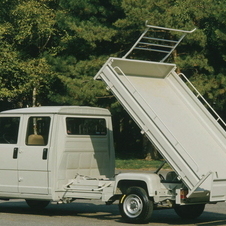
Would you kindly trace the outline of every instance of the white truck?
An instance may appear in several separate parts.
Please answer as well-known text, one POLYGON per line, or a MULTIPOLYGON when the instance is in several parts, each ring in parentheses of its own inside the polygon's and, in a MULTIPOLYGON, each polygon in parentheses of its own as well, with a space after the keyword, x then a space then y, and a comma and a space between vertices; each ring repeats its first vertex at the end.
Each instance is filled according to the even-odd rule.
POLYGON ((174 171, 170 171, 165 177, 159 174, 161 167, 154 173, 122 173, 115 175, 114 154, 111 116, 108 110, 94 107, 78 107, 74 106, 26 108, 5 111, 0 113, 0 199, 6 200, 24 198, 30 207, 41 208, 47 206, 49 202, 68 203, 78 199, 96 199, 111 204, 115 201, 119 201, 119 209, 124 221, 132 223, 142 223, 149 222, 154 209, 174 208, 177 214, 183 218, 195 218, 201 215, 207 203, 226 202, 226 140, 225 123, 206 102, 185 76, 176 74, 176 65, 163 62, 187 33, 192 32, 145 25, 148 27, 129 52, 122 58, 109 58, 94 78, 101 79, 107 84, 107 88, 113 93, 135 121, 143 132, 156 147, 174 171), (161 62, 137 60, 125 58, 135 50, 145 50, 159 52, 156 54, 165 54, 161 62), (148 31, 157 29, 173 32, 182 32, 182 37, 177 41, 164 40, 147 36, 148 31), (161 42, 169 42, 174 45, 165 45, 161 42), (206 106, 211 109, 211 113, 207 110, 206 106), (161 44, 155 42, 160 40, 161 44))

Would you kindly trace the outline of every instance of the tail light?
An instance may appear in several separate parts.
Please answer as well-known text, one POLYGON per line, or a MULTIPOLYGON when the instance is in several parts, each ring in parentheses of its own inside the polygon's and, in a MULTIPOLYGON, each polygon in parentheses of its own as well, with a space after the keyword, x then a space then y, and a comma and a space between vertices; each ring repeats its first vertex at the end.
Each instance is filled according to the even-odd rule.
POLYGON ((186 189, 181 189, 180 191, 180 195, 181 201, 183 201, 187 198, 188 190, 186 189))

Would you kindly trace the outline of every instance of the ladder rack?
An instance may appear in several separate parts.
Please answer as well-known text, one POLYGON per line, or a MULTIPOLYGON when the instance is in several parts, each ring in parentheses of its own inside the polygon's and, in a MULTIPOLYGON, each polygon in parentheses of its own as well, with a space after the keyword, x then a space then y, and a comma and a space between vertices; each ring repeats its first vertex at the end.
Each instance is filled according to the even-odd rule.
POLYGON ((163 57, 160 61, 160 62, 164 62, 176 48, 186 35, 186 34, 194 32, 196 28, 190 31, 177 29, 168 28, 156 26, 148 25, 146 20, 146 29, 141 35, 136 42, 131 48, 122 58, 126 58, 135 50, 140 50, 156 52, 160 53, 164 56, 163 57), (170 40, 164 37, 164 36, 167 32, 167 31, 179 33, 183 33, 182 34, 179 39, 175 40, 170 40), (161 34, 162 37, 153 37, 153 35, 156 35, 156 33, 161 34), (152 36, 150 36, 149 37, 149 32, 152 32, 152 36))

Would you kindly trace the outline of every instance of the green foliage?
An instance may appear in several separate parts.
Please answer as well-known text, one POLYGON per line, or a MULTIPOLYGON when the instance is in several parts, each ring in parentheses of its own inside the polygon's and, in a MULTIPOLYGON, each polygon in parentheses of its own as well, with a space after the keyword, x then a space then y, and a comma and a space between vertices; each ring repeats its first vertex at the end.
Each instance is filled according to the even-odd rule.
POLYGON ((54 26, 56 22, 55 19, 55 14, 53 10, 49 8, 46 4, 50 0, 42 1, 31 0, 27 1, 23 1, 14 8, 11 13, 14 18, 14 22, 15 34, 14 39, 18 44, 22 44, 26 43, 26 46, 30 44, 35 45, 40 51, 47 45, 49 40, 51 36, 54 32, 54 26))
POLYGON ((6 99, 9 101, 11 101, 15 98, 22 93, 21 86, 26 78, 22 76, 24 73, 21 67, 21 63, 18 59, 18 57, 19 53, 12 48, 13 47, 6 42, 2 41, 0 43, 0 94, 0 98, 1 100, 6 99))
MULTIPOLYGON (((199 1, 165 0, 156 1, 150 0, 106 0, 65 1, 45 0, 3 0, 0 4, 1 8, 0 33, 2 56, 6 56, 4 62, 1 62, 1 98, 14 97, 14 102, 18 101, 17 96, 24 95, 24 105, 31 105, 32 96, 31 94, 34 87, 38 89, 37 96, 41 105, 53 102, 60 104, 99 105, 116 107, 114 98, 107 98, 111 95, 92 79, 96 73, 109 56, 122 56, 131 46, 142 31, 143 31, 145 19, 151 24, 189 30, 198 27, 197 31, 187 36, 169 60, 177 63, 179 71, 183 72, 201 88, 203 94, 210 100, 214 99, 217 108, 224 109, 225 105, 224 99, 225 91, 224 75, 226 66, 225 62, 226 56, 225 51, 226 33, 224 16, 225 2, 215 2, 203 0, 199 1), (215 80, 215 88, 208 88, 204 83, 215 80), (40 97, 45 92, 45 98, 40 97)), ((178 34, 170 34, 174 36, 178 34)))
MULTIPOLYGON (((225 18, 226 10, 226 2, 222 1, 200 0, 162 0, 156 1, 150 0, 37 0, 0 0, 0 96, 1 110, 8 108, 38 105, 56 105, 60 104, 67 105, 86 105, 106 107, 112 111, 114 118, 114 122, 117 133, 116 138, 117 146, 122 140, 122 136, 128 141, 118 149, 123 150, 128 146, 135 151, 142 147, 138 129, 112 95, 105 89, 103 84, 93 80, 94 76, 109 56, 122 57, 134 43, 145 28, 144 25, 146 20, 153 25, 189 30, 197 28, 195 32, 187 36, 168 60, 177 64, 179 72, 183 72, 190 79, 216 110, 220 110, 222 115, 225 115, 226 107, 226 24, 225 18), (132 144, 131 137, 139 137, 132 144)), ((171 38, 177 37, 178 33, 166 33, 165 36, 171 38)), ((143 58, 150 60, 145 54, 143 58)))

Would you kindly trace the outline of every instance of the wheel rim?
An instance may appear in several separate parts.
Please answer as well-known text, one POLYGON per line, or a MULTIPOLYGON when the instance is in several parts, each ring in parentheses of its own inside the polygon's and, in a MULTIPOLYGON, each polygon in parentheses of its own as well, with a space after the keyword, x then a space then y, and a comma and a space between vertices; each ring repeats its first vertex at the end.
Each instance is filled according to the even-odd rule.
POLYGON ((142 201, 139 196, 132 194, 131 194, 127 196, 124 201, 124 206, 123 204, 124 211, 128 217, 129 216, 130 218, 134 218, 139 216, 142 211, 143 207, 143 205, 142 201))

